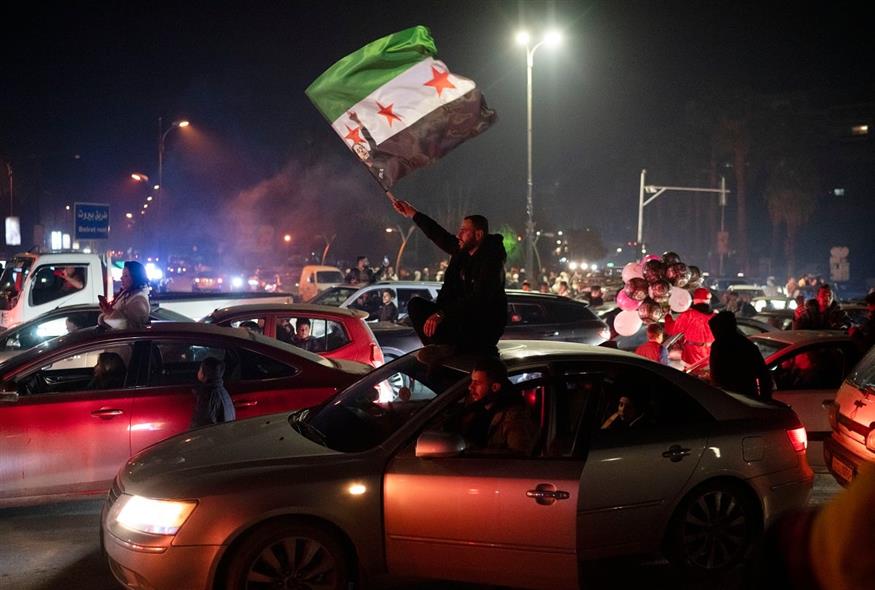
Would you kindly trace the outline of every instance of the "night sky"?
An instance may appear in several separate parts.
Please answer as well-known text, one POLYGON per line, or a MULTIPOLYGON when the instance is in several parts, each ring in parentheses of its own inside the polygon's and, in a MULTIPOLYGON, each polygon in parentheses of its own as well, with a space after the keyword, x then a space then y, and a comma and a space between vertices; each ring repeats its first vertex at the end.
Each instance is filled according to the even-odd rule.
MULTIPOLYGON (((677 151, 686 105, 720 89, 748 88, 761 95, 810 92, 848 103, 875 100, 874 46, 862 3, 670 2, 646 1, 484 2, 404 2, 108 3, 85 7, 20 7, 24 14, 3 26, 0 104, 0 157, 12 162, 16 175, 17 211, 26 223, 63 224, 65 204, 75 201, 110 202, 114 212, 113 243, 119 246, 137 237, 120 221, 124 211, 138 211, 146 190, 128 178, 136 170, 157 178, 158 120, 190 119, 193 127, 168 134, 164 175, 165 205, 174 213, 160 234, 181 252, 195 243, 230 244, 229 236, 267 224, 294 236, 292 250, 303 252, 317 247, 316 232, 339 233, 335 253, 348 259, 362 252, 377 260, 398 247, 383 227, 399 221, 376 185, 304 96, 306 86, 337 59, 381 36, 419 23, 430 27, 442 59, 452 70, 475 80, 500 118, 496 126, 431 167, 402 180, 394 192, 437 217, 461 209, 485 213, 494 225, 510 224, 522 234, 525 215, 525 56, 512 37, 522 22, 534 33, 556 25, 565 35, 561 48, 540 48, 535 59, 534 153, 536 222, 543 229, 593 227, 610 247, 635 237, 638 177, 644 167, 655 184, 696 185, 706 177, 679 177, 678 167, 664 162, 667 148, 677 151)), ((810 222, 799 250, 800 264, 825 273, 829 242, 843 238, 852 249, 852 264, 874 276, 871 240, 863 239, 863 224, 872 186, 841 201, 818 202, 819 222, 810 222)), ((667 198, 662 214, 647 212, 655 248, 695 248, 690 227, 697 223, 686 200, 667 198)), ((749 199, 752 250, 770 246, 768 217, 754 181, 749 199)), ((413 252, 425 261, 438 255, 423 243, 413 252)), ((681 253, 696 260, 699 252, 681 253)))

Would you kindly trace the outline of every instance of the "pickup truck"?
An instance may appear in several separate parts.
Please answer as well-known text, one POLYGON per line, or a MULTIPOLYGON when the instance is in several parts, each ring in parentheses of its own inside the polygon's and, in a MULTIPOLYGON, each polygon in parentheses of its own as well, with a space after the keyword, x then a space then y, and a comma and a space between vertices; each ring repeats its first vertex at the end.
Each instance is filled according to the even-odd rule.
MULTIPOLYGON (((0 329, 6 329, 31 320, 54 308, 82 304, 98 304, 98 295, 104 295, 111 300, 113 296, 113 286, 109 256, 77 251, 67 252, 54 251, 45 253, 30 252, 18 254, 9 260, 0 277, 0 329)), ((254 299, 264 303, 293 303, 292 295, 285 293, 219 293, 210 295, 198 294, 162 294, 157 299, 162 307, 197 320, 208 315, 216 309, 240 304, 254 299)))

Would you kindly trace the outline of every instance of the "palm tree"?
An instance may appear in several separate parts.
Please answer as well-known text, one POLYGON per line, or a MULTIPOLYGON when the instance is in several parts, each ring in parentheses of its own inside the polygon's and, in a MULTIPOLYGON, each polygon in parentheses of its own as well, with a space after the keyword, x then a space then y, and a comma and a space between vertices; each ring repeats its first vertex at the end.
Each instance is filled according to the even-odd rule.
POLYGON ((765 194, 768 209, 774 232, 777 233, 783 224, 786 231, 784 246, 788 275, 795 275, 795 263, 796 239, 801 228, 808 222, 816 209, 817 179, 813 164, 801 158, 785 158, 778 161, 770 175, 765 194))

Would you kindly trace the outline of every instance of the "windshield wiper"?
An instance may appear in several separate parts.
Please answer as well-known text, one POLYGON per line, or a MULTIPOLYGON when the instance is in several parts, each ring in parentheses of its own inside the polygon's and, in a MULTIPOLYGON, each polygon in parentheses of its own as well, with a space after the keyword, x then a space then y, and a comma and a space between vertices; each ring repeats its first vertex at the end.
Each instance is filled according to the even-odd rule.
POLYGON ((290 426, 297 432, 303 436, 323 446, 327 446, 327 439, 323 433, 317 428, 305 420, 309 414, 310 409, 303 409, 290 415, 290 426))

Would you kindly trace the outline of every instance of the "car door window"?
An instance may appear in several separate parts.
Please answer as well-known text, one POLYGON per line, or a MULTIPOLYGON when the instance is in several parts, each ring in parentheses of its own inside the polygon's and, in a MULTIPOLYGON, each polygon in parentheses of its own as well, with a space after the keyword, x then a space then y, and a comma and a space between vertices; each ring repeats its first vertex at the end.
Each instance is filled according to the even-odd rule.
POLYGON ((434 299, 428 289, 413 289, 400 288, 396 289, 398 296, 398 308, 399 314, 406 314, 410 299, 414 297, 420 297, 430 301, 434 299))
POLYGON ((461 435, 465 441, 465 456, 475 456, 490 455, 516 457, 532 457, 541 454, 546 422, 548 381, 546 369, 523 372, 509 375, 510 383, 503 392, 504 400, 486 408, 470 402, 467 395, 462 395, 429 422, 425 430, 437 431, 461 435))
POLYGON ((834 389, 838 389, 848 370, 848 366, 844 351, 837 345, 823 345, 805 348, 785 357, 772 367, 777 390, 834 389))
POLYGON ((582 303, 570 302, 560 302, 550 305, 549 314, 552 321, 562 323, 570 323, 588 320, 596 320, 597 317, 588 306, 582 303))
POLYGON ((264 334, 265 318, 262 316, 252 316, 254 317, 237 319, 230 322, 230 327, 246 329, 254 333, 260 334, 264 334))
POLYGON ((51 266, 42 266, 36 269, 32 278, 31 305, 40 305, 63 298, 85 288, 87 280, 87 266, 77 265, 53 265, 51 266))
POLYGON ((231 381, 239 379, 241 369, 236 355, 230 353, 225 348, 212 345, 182 341, 156 341, 151 344, 149 358, 147 385, 152 386, 185 385, 194 385, 198 384, 197 373, 201 362, 209 356, 224 361, 225 365, 225 381, 231 381))
POLYGON ((295 340, 299 321, 305 318, 309 321, 311 342, 308 346, 303 347, 312 352, 321 353, 333 351, 347 344, 351 341, 350 337, 342 323, 332 320, 299 315, 282 317, 276 319, 276 337, 280 340, 297 346, 301 345, 295 340))
POLYGON ((56 359, 49 363, 15 378, 16 389, 20 395, 29 395, 89 390, 102 390, 123 388, 133 380, 128 371, 132 356, 132 345, 114 343, 75 352, 56 359))
POLYGON ((291 377, 299 372, 297 368, 284 363, 257 352, 246 349, 240 349, 237 353, 240 359, 239 368, 239 376, 240 380, 262 380, 291 377))

